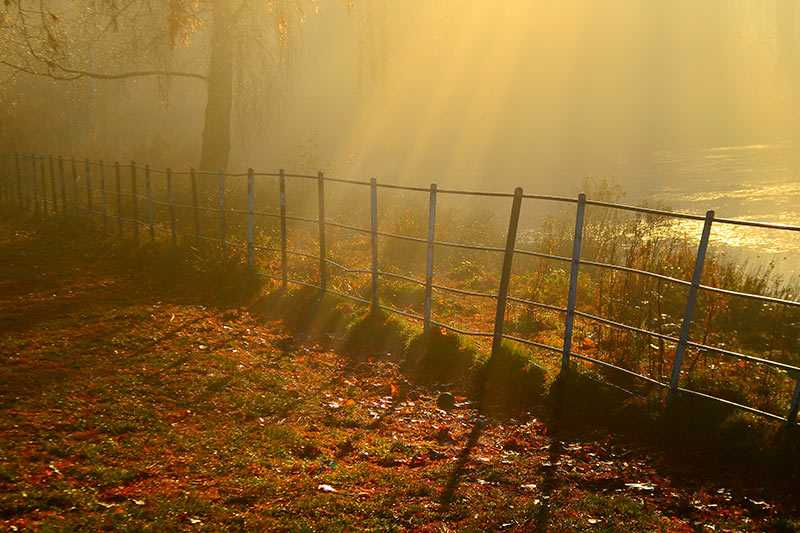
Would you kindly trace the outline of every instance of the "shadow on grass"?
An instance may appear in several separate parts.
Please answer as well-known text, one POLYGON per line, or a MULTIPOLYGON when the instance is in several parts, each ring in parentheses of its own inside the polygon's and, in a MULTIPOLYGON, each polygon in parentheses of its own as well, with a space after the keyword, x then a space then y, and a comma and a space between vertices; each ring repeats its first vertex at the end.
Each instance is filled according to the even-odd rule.
POLYGON ((461 451, 441 495, 441 503, 446 507, 450 505, 454 500, 460 480, 464 473, 472 451, 477 444, 484 429, 486 422, 479 416, 475 421, 466 443, 464 447, 461 451))
MULTIPOLYGON (((638 397, 593 379, 583 373, 574 370, 552 383, 548 396, 548 427, 562 433, 563 438, 588 439, 614 435, 624 440, 626 444, 637 443, 661 453, 665 467, 672 471, 682 472, 695 481, 704 479, 711 483, 733 483, 759 490, 766 486, 778 489, 793 487, 800 481, 800 465, 795 459, 800 453, 800 429, 756 418, 735 408, 705 398, 679 394, 667 403, 664 390, 660 388, 645 388, 638 397)), ((796 491, 791 490, 785 493, 789 500, 798 501, 796 491)))
POLYGON ((549 528, 553 497, 560 485, 557 473, 557 467, 560 462, 563 451, 561 424, 564 406, 563 389, 555 392, 553 399, 553 420, 549 428, 550 432, 548 455, 548 466, 543 465, 544 473, 541 484, 542 500, 535 517, 534 524, 536 533, 546 533, 549 528))
MULTIPOLYGON (((355 362, 385 356, 401 362, 402 372, 422 385, 447 385, 477 398, 483 412, 495 416, 532 409, 542 415, 559 434, 591 439, 610 433, 624 436, 627 442, 641 442, 663 452, 675 466, 709 478, 728 479, 736 472, 745 484, 791 486, 800 480, 800 440, 798 430, 760 421, 713 401, 681 395, 665 409, 660 390, 640 390, 641 397, 632 396, 572 372, 568 383, 558 378, 545 397, 545 375, 533 365, 529 353, 506 347, 489 360, 460 336, 433 331, 419 336, 402 321, 383 313, 372 313, 357 304, 308 288, 263 294, 263 284, 247 270, 241 257, 232 250, 204 243, 183 242, 174 248, 167 243, 146 243, 139 245, 97 232, 75 219, 75 225, 68 221, 30 222, 28 239, 17 243, 6 241, 0 244, 0 253, 18 256, 23 263, 39 262, 52 271, 72 268, 88 261, 116 265, 116 274, 129 276, 129 280, 114 287, 89 293, 85 297, 111 300, 122 290, 124 295, 157 294, 159 298, 198 302, 214 306, 245 306, 265 318, 282 320, 297 339, 311 339, 344 352, 355 362)), ((7 330, 24 325, 11 320, 1 326, 7 330)), ((32 313, 25 322, 48 318, 32 313)), ((41 308, 41 313, 64 311, 41 308)), ((553 454, 560 452, 553 442, 553 454)))

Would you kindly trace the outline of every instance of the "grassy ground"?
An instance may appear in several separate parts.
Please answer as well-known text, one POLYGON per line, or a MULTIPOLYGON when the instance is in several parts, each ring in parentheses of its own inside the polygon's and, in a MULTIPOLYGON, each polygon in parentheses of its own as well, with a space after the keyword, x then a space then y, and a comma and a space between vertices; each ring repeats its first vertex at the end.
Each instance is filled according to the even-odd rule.
POLYGON ((255 300, 248 307, 230 307, 210 298, 193 276, 154 278, 136 272, 145 267, 111 246, 102 246, 70 229, 38 231, 34 225, 0 220, 0 504, 0 526, 7 529, 80 530, 108 528, 135 530, 229 529, 308 530, 394 530, 449 531, 499 529, 514 531, 794 531, 800 522, 793 491, 763 488, 734 469, 710 477, 690 466, 678 469, 676 462, 651 449, 599 433, 566 431, 552 414, 518 414, 516 419, 482 418, 467 397, 456 396, 456 407, 448 412, 436 408, 437 392, 448 387, 413 379, 405 364, 361 335, 360 342, 328 342, 323 336, 299 336, 302 313, 279 320, 271 298, 255 300), (349 347, 347 354, 331 350, 331 345, 349 347))

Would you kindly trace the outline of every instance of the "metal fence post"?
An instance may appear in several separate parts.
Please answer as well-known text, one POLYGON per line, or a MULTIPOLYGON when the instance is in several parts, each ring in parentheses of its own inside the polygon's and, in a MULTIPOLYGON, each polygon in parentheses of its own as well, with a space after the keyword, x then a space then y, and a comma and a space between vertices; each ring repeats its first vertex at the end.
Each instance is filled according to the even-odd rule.
POLYGON ((12 204, 12 186, 11 163, 11 155, 7 154, 4 158, 5 161, 4 166, 5 194, 5 199, 9 206, 12 204))
POLYGON ((370 225, 371 229, 370 238, 371 260, 371 310, 376 313, 379 308, 379 279, 378 256, 378 212, 377 183, 376 178, 370 178, 370 225))
MULTIPOLYGON (((52 202, 52 210, 55 215, 58 211, 57 192, 56 182, 55 167, 55 163, 52 155, 48 156, 48 161, 50 177, 51 192, 52 202)), ((63 212, 63 205, 62 210, 63 212)))
POLYGON ((155 242, 155 231, 154 227, 155 211, 151 187, 151 177, 149 164, 145 164, 145 189, 148 205, 148 226, 151 242, 155 242))
POLYGON ((218 193, 218 198, 220 225, 219 230, 223 249, 226 247, 226 228, 225 205, 225 174, 223 170, 220 170, 219 176, 218 193))
POLYGON ((432 289, 433 282, 435 227, 437 190, 437 184, 433 183, 430 187, 429 200, 429 211, 427 240, 426 261, 426 278, 424 298, 423 328, 426 334, 430 331, 432 316, 432 289))
POLYGON ((254 170, 249 167, 247 177, 247 264, 248 270, 252 273, 254 270, 254 225, 255 221, 254 214, 254 208, 255 204, 254 200, 254 170))
POLYGON ((173 247, 177 247, 177 233, 176 224, 175 209, 173 201, 172 172, 171 168, 166 168, 166 186, 167 200, 170 218, 171 240, 173 247))
POLYGON ((19 153, 15 153, 15 165, 17 184, 16 191, 18 207, 22 208, 23 206, 22 180, 20 166, 19 157, 19 153))
POLYGON ((790 425, 794 425, 797 421, 798 411, 800 407, 800 375, 798 375, 796 382, 792 400, 787 418, 787 423, 790 425))
POLYGON ((114 163, 115 182, 116 190, 116 202, 117 206, 116 210, 116 214, 118 229, 118 233, 121 237, 123 233, 122 207, 121 178, 120 165, 118 161, 114 163))
POLYGON ((576 213, 576 219, 571 262, 570 279, 568 293, 568 297, 565 320, 565 327, 563 343, 561 372, 565 376, 569 369, 569 362, 571 351, 573 333, 579 271, 585 213, 586 198, 585 194, 581 193, 578 198, 576 213))
POLYGON ((45 157, 41 155, 40 162, 40 170, 42 193, 42 205, 43 215, 47 216, 50 210, 49 209, 47 198, 47 177, 46 172, 45 157))
POLYGON ((102 206, 101 213, 102 211, 103 231, 104 233, 107 232, 107 198, 105 186, 105 168, 104 163, 101 159, 99 162, 99 176, 100 194, 100 198, 102 206))
MULTIPOLYGON (((28 212, 38 212, 38 206, 36 203, 35 178, 35 168, 32 176, 29 169, 22 170, 26 177, 24 177, 26 193, 26 204, 28 212)), ((35 157, 32 153, 30 156, 31 162, 30 164, 35 164, 33 160, 35 157)))
POLYGON ((24 198, 24 202, 26 211, 30 212, 33 210, 32 195, 32 187, 30 181, 29 172, 27 168, 28 165, 26 161, 29 155, 23 154, 23 161, 22 165, 24 198))
POLYGON ((138 195, 137 180, 136 163, 132 161, 130 168, 131 189, 132 209, 132 213, 134 236, 137 245, 139 241, 139 229, 138 206, 138 195))
POLYGON ((701 281, 705 258, 709 242, 711 229, 715 211, 711 210, 706 213, 705 220, 700 241, 698 248, 694 270, 689 291, 678 343, 676 348, 671 377, 669 393, 670 398, 678 391, 681 368, 687 345, 690 329, 694 316, 698 291, 701 281))
POLYGON ((2 177, 0 177, 0 188, 1 198, 4 203, 8 200, 8 190, 9 174, 8 170, 9 164, 9 156, 2 154, 0 158, 2 158, 2 164, 0 164, 0 172, 2 172, 2 177))
POLYGON ((497 299, 496 314, 494 324, 494 331, 492 345, 491 357, 495 356, 501 348, 503 335, 506 307, 512 269, 515 245, 522 200, 523 190, 519 187, 515 189, 504 254, 500 281, 497 299))
POLYGON ((199 243, 200 237, 200 225, 199 218, 198 199, 197 186, 196 173, 194 168, 190 168, 190 178, 191 188, 192 204, 194 228, 195 237, 195 241, 199 243))
POLYGON ((61 193, 62 210, 62 214, 66 215, 67 211, 67 205, 66 182, 64 168, 64 161, 62 156, 58 156, 58 163, 61 193))
POLYGON ((5 190, 5 199, 9 206, 13 204, 13 192, 12 194, 13 187, 12 183, 13 181, 11 169, 11 154, 8 154, 4 157, 5 161, 4 168, 5 190))
POLYGON ((321 292, 325 292, 327 287, 328 274, 327 269, 327 259, 325 211, 325 193, 324 176, 323 172, 318 172, 318 201, 319 249, 319 283, 321 292))
POLYGON ((34 208, 34 212, 35 216, 39 216, 40 212, 39 195, 39 189, 37 180, 36 163, 36 159, 37 159, 35 154, 31 154, 31 182, 33 197, 34 208))
POLYGON ((279 179, 279 197, 280 219, 280 237, 281 241, 280 245, 281 253, 281 270, 282 286, 285 291, 288 287, 288 266, 287 243, 286 197, 286 190, 285 171, 281 168, 279 179))
POLYGON ((90 165, 90 161, 87 159, 85 162, 85 175, 87 198, 87 207, 90 217, 93 211, 93 193, 91 179, 90 165))
MULTIPOLYGON (((23 160, 23 184, 25 200, 25 207, 28 212, 32 212, 35 206, 33 204, 33 191, 29 174, 27 167, 27 163, 23 160)), ((29 157, 25 154, 24 157, 26 159, 29 157)))
POLYGON ((78 190, 78 184, 77 186, 78 178, 75 158, 73 156, 71 159, 72 181, 72 192, 73 208, 73 212, 77 215, 79 209, 78 190))

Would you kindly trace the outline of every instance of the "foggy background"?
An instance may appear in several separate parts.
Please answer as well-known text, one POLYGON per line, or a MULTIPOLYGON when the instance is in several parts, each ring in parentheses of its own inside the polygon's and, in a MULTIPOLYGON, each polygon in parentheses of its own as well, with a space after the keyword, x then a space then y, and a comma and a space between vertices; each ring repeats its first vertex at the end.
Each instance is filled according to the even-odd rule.
MULTIPOLYGON (((784 209, 766 209, 767 204, 797 198, 797 102, 800 91, 797 36, 800 11, 793 0, 724 0, 655 2, 642 0, 540 2, 443 0, 270 2, 260 17, 248 17, 235 28, 234 82, 229 169, 289 169, 406 183, 496 190, 522 186, 529 192, 576 194, 586 176, 608 178, 620 184, 630 199, 658 199, 693 210, 693 195, 703 194, 703 208, 721 206, 725 216, 769 215, 786 221, 795 216, 784 209), (727 193, 749 189, 768 196, 752 205, 727 193)), ((169 77, 102 80, 55 81, 2 68, 2 151, 43 152, 180 167, 198 164, 207 90, 203 81, 169 77)), ((208 19, 201 16, 171 44, 148 57, 147 20, 119 18, 117 29, 91 47, 69 43, 86 69, 117 71, 152 62, 202 74, 208 69, 209 41, 208 19)), ((61 26, 78 16, 77 3, 53 2, 50 9, 63 11, 61 26)), ((12 40, 2 40, 3 56, 14 54, 12 40)), ((80 24, 102 25, 102 16, 86 17, 80 24)))

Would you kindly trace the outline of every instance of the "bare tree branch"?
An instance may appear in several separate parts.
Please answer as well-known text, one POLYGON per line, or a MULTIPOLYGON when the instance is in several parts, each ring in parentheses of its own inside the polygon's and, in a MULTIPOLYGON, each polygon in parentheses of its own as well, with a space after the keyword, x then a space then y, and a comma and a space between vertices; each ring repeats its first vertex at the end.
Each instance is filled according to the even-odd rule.
POLYGON ((55 80, 64 81, 71 81, 83 78, 87 78, 105 80, 115 80, 142 77, 162 76, 169 77, 179 77, 197 79, 207 82, 207 77, 200 74, 177 71, 165 70, 153 70, 135 71, 111 74, 72 69, 48 62, 48 67, 50 67, 47 72, 37 71, 29 68, 14 64, 4 60, 0 60, 0 63, 12 69, 32 75, 44 77, 48 77, 55 80), (63 76, 56 71, 64 72, 63 76))

